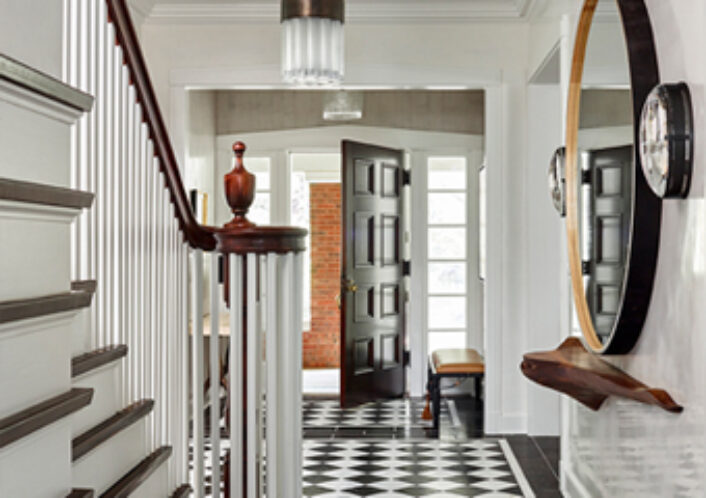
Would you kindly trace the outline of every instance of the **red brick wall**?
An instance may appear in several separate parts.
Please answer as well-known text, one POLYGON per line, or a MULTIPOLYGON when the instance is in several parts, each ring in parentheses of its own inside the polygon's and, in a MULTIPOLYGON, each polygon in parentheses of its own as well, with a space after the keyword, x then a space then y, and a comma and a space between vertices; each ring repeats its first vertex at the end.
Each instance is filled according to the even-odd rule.
POLYGON ((330 368, 339 367, 340 359, 340 315, 335 299, 340 290, 341 226, 341 183, 311 183, 310 189, 311 257, 312 286, 311 291, 311 330, 303 334, 303 364, 305 368, 325 367, 330 368))

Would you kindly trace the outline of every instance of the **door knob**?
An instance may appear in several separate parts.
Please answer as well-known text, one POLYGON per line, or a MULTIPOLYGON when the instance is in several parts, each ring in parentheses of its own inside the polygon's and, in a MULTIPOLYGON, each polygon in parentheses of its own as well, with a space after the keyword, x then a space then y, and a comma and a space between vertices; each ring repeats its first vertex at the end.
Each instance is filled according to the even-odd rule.
POLYGON ((343 286, 346 291, 351 292, 356 292, 358 289, 357 285, 353 279, 348 278, 343 281, 343 286))

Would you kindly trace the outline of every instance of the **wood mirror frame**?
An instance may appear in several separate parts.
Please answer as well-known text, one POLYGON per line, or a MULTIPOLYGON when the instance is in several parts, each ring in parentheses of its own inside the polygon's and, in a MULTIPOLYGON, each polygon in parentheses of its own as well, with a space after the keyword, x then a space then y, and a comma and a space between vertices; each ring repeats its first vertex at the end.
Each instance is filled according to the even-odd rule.
POLYGON ((652 193, 642 173, 637 145, 641 110, 648 93, 659 81, 657 59, 650 19, 643 0, 616 0, 621 18, 628 53, 633 109, 633 142, 632 207, 626 260, 617 315, 610 335, 603 344, 596 332, 584 289, 579 239, 577 184, 578 138, 584 58, 595 11, 599 0, 585 0, 578 25, 571 70, 567 111, 566 150, 566 194, 567 210, 566 225, 572 288, 577 315, 586 344, 596 353, 609 354, 623 354, 629 352, 637 341, 646 317, 652 291, 656 267, 661 221, 661 200, 652 193))

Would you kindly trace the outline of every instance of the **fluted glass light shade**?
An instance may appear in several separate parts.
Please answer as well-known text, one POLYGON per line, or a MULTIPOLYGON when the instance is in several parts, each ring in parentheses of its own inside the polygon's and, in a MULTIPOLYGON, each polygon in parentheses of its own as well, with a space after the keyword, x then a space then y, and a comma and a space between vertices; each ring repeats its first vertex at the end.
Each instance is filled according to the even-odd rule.
POLYGON ((302 85, 334 85, 342 82, 344 70, 344 53, 343 0, 282 0, 282 72, 285 82, 302 85))

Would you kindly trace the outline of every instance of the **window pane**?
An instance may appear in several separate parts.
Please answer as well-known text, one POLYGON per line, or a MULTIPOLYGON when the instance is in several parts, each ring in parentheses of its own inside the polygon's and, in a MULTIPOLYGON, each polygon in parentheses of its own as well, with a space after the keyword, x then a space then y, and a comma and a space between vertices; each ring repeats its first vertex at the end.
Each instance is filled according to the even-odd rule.
POLYGON ((428 188, 433 190, 436 189, 466 189, 466 159, 463 157, 429 157, 428 162, 429 173, 428 176, 428 188))
POLYGON ((430 228, 428 231, 428 259, 466 259, 466 228, 430 228))
POLYGON ((430 353, 436 350, 443 349, 450 349, 465 348, 466 344, 466 332, 430 332, 428 338, 428 352, 430 353))
POLYGON ((451 294, 464 294, 466 291, 466 263, 428 263, 429 272, 428 279, 428 292, 434 294, 434 293, 451 294))
POLYGON ((428 222, 431 224, 465 224, 466 220, 466 193, 430 193, 428 197, 428 222))
POLYGON ((270 188, 270 157, 249 157, 245 156, 244 163, 246 169, 256 176, 256 191, 269 190, 270 188))
POLYGON ((255 195, 255 199, 247 214, 249 220, 257 224, 270 224, 270 194, 260 192, 255 195))
POLYGON ((428 321, 430 329, 454 329, 465 328, 466 324, 466 297, 428 297, 428 321))

